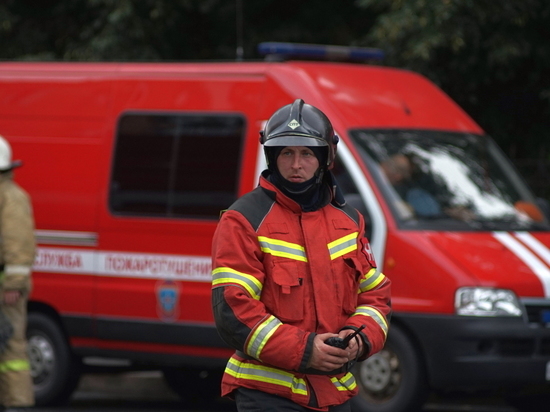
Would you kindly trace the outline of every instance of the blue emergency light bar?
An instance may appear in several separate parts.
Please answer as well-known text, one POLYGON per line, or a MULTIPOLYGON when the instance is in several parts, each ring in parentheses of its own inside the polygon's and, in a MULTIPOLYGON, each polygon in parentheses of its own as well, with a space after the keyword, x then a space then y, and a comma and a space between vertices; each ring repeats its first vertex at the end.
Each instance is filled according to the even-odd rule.
POLYGON ((258 51, 261 55, 269 57, 274 57, 278 59, 291 58, 303 58, 325 60, 351 60, 356 61, 373 60, 382 60, 384 56, 384 52, 379 49, 373 48, 327 45, 306 44, 294 43, 268 42, 263 42, 258 45, 258 51))

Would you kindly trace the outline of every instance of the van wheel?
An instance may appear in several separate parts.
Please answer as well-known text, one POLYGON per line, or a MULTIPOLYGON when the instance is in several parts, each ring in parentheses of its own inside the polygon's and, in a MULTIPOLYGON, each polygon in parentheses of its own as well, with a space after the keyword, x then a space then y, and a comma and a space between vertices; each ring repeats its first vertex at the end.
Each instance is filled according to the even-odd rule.
POLYGON ((424 368, 420 356, 405 333, 396 326, 392 326, 390 330, 386 344, 382 351, 355 365, 353 372, 359 385, 359 395, 351 399, 353 412, 411 412, 420 410, 427 399, 428 393, 424 368))
POLYGON ((33 380, 35 396, 35 402, 38 406, 63 404, 68 400, 78 384, 80 376, 80 363, 73 356, 67 341, 59 325, 51 318, 41 313, 29 313, 28 318, 27 332, 28 350, 31 367, 31 375, 33 380))
POLYGON ((220 398, 221 379, 223 374, 223 369, 215 370, 193 367, 186 367, 184 368, 167 368, 163 370, 164 377, 169 387, 184 401, 194 404, 206 404, 211 403, 220 398))

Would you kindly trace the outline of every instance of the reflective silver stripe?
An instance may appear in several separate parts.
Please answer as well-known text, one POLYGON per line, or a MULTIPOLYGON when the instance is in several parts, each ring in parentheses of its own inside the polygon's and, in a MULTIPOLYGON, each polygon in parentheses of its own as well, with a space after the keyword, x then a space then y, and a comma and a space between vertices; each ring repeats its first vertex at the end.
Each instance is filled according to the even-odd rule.
POLYGON ((259 236, 258 239, 262 251, 276 256, 284 257, 305 262, 307 262, 307 259, 304 247, 300 246, 300 245, 275 239, 271 239, 263 236, 259 236))
POLYGON ((47 245, 47 244, 58 245, 83 246, 98 246, 98 234, 91 232, 62 231, 48 230, 35 230, 35 236, 38 244, 47 245))
POLYGON ((372 268, 364 277, 360 282, 360 292, 365 292, 373 289, 381 283, 385 279, 385 275, 383 275, 377 268, 372 268))
POLYGON ((350 391, 354 390, 357 385, 356 381, 353 375, 349 372, 347 374, 342 377, 343 378, 337 379, 336 377, 332 377, 331 380, 332 382, 335 386, 337 390, 342 391, 350 391))
POLYGON ((356 240, 358 236, 358 232, 353 233, 336 240, 332 242, 327 245, 330 254, 331 260, 333 260, 345 254, 357 249, 357 242, 356 240))
POLYGON ((212 271, 212 286, 238 285, 244 288, 254 299, 259 300, 260 298, 263 285, 254 277, 250 275, 242 273, 227 267, 219 267, 212 271))
POLYGON ((288 388, 294 393, 308 396, 306 381, 304 379, 296 378, 292 373, 274 368, 245 362, 241 362, 233 358, 230 358, 225 370, 226 373, 238 379, 258 381, 283 386, 288 388))
POLYGON ((26 265, 17 265, 9 264, 4 266, 4 273, 8 276, 16 275, 23 276, 28 276, 31 274, 31 270, 32 266, 26 265))
POLYGON ((269 316, 267 320, 258 325, 250 339, 249 343, 247 346, 247 354, 251 356, 256 359, 261 360, 261 352, 263 348, 269 339, 273 334, 283 323, 274 316, 269 316))
POLYGON ((356 312, 351 316, 361 315, 365 315, 370 317, 374 319, 381 328, 386 336, 388 332, 388 326, 387 322, 385 318, 378 310, 373 307, 369 306, 358 306, 356 312))
POLYGON ((526 232, 514 232, 517 238, 519 239, 539 256, 543 259, 546 264, 550 266, 550 251, 548 247, 530 233, 526 232))

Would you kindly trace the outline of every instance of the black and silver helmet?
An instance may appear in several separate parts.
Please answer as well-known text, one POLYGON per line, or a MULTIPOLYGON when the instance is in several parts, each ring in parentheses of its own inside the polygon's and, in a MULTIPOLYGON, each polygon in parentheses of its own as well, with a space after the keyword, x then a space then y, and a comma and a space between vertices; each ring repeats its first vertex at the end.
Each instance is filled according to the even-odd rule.
POLYGON ((315 107, 305 103, 302 99, 297 99, 291 104, 284 106, 276 111, 267 122, 263 131, 260 132, 260 141, 264 146, 264 151, 269 169, 272 169, 276 163, 275 153, 279 154, 280 150, 273 150, 270 148, 293 146, 320 147, 327 147, 327 153, 325 165, 321 165, 321 169, 326 170, 330 169, 334 160, 336 153, 336 146, 338 142, 338 137, 335 133, 331 123, 325 114, 315 107))

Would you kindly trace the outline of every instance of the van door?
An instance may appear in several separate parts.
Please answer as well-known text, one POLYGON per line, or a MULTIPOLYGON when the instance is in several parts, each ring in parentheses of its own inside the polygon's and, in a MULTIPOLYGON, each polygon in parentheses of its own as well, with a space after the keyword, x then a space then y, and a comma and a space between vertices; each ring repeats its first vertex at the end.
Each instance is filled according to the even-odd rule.
POLYGON ((241 193, 252 189, 252 179, 242 174, 243 169, 253 171, 258 142, 255 120, 261 82, 256 79, 251 82, 239 79, 153 81, 146 79, 120 84, 118 100, 122 104, 115 135, 112 166, 106 189, 101 220, 98 291, 96 312, 98 337, 103 340, 101 345, 112 350, 151 352, 198 357, 226 359, 230 353, 218 336, 212 320, 210 296, 211 282, 211 240, 221 211, 231 205, 241 193), (183 94, 196 97, 184 104, 175 104, 183 94), (239 88, 247 93, 236 93, 239 88))

